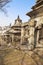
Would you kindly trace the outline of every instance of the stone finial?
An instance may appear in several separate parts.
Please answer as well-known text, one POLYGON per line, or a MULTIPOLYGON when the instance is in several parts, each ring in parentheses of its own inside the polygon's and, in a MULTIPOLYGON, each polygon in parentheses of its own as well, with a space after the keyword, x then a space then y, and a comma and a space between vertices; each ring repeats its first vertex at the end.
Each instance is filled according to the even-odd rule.
POLYGON ((18 14, 17 20, 21 20, 18 14))
POLYGON ((19 16, 18 14, 18 18, 19 20, 19 16))
POLYGON ((22 23, 22 21, 19 16, 19 14, 16 20, 15 19, 15 24, 22 23))

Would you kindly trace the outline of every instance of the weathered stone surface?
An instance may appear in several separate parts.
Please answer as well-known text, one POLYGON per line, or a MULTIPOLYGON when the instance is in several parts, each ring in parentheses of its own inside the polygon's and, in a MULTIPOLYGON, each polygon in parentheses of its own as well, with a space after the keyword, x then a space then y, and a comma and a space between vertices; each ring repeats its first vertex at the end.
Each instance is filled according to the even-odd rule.
POLYGON ((43 65, 43 48, 39 49, 41 48, 37 48, 32 51, 25 51, 12 48, 11 48, 4 50, 0 53, 2 53, 0 56, 1 56, 0 59, 0 65, 43 65), (4 54, 4 55, 3 56, 3 54, 4 54))

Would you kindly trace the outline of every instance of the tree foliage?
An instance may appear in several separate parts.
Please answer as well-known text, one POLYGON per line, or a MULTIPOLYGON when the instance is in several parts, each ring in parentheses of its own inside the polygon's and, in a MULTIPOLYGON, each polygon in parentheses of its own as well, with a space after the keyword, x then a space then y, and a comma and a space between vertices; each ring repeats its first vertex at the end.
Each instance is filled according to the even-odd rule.
POLYGON ((10 2, 10 0, 0 0, 0 8, 4 7, 6 4, 10 2))
POLYGON ((6 9, 5 11, 4 6, 8 4, 11 0, 0 0, 0 10, 4 12, 5 13, 6 13, 6 9))

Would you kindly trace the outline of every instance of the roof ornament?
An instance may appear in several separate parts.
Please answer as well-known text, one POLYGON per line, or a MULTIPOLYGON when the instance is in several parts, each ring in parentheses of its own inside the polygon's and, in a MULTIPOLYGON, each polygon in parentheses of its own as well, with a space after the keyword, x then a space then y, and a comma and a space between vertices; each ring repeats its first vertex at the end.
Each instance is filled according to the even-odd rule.
POLYGON ((17 20, 20 20, 20 18, 18 14, 17 20))

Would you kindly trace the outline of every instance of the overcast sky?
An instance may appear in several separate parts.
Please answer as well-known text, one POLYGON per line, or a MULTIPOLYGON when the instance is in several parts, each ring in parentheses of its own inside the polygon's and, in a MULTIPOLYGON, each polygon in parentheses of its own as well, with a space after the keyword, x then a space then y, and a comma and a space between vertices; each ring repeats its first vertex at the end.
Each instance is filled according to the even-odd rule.
POLYGON ((29 18, 26 14, 27 12, 31 11, 31 7, 35 4, 35 0, 12 0, 12 2, 11 2, 4 7, 5 10, 6 8, 7 12, 6 10, 7 14, 3 14, 5 13, 0 10, 0 26, 3 26, 11 24, 10 23, 14 24, 14 21, 17 17, 19 15, 23 22, 27 22, 29 18), (7 16, 6 17, 6 15, 7 15, 7 16))

